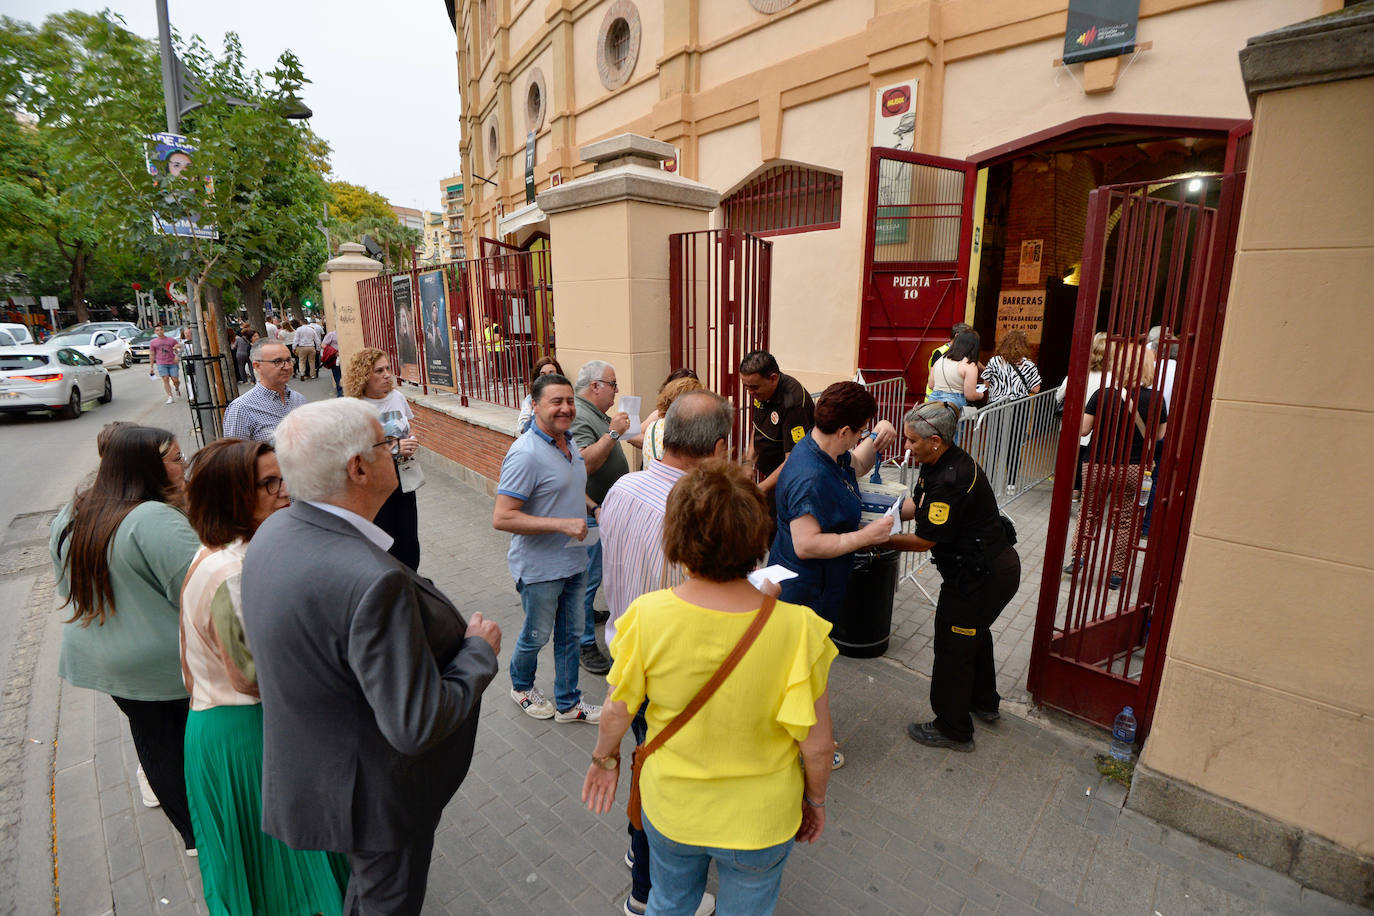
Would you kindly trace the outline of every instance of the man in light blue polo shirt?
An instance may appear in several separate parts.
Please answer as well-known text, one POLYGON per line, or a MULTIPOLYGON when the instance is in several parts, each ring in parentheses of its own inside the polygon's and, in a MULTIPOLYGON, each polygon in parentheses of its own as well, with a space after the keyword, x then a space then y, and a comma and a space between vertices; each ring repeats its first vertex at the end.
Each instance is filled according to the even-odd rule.
POLYGON ((511 698, 531 717, 567 722, 599 723, 601 707, 583 703, 579 687, 579 637, 582 630, 587 553, 583 543, 588 534, 585 462, 569 431, 577 412, 572 384, 562 374, 541 375, 530 388, 535 422, 511 447, 503 460, 493 516, 493 528, 514 534, 507 559, 526 618, 510 659, 511 698), (553 636, 555 667, 555 695, 553 704, 534 686, 538 652, 553 636))

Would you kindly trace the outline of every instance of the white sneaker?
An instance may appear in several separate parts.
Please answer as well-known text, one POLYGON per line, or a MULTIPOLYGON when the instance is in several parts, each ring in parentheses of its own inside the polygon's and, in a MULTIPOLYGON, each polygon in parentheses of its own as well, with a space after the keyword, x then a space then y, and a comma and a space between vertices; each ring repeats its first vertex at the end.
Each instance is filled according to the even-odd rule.
POLYGON ((164 403, 166 404, 170 404, 174 403, 174 397, 169 395, 166 399, 164 403))
POLYGON ((143 768, 140 764, 136 771, 136 777, 140 790, 142 803, 145 807, 152 808, 160 807, 160 803, 150 785, 145 775, 143 768))
POLYGON ((558 711, 555 715, 555 720, 560 723, 571 722, 584 722, 590 724, 600 723, 601 711, 601 706, 587 704, 583 701, 579 701, 578 704, 566 711, 558 711))
POLYGON ((527 691, 518 691, 513 688, 510 692, 511 699, 516 702, 527 715, 537 719, 548 719, 554 717, 555 711, 553 704, 539 691, 536 686, 527 691))

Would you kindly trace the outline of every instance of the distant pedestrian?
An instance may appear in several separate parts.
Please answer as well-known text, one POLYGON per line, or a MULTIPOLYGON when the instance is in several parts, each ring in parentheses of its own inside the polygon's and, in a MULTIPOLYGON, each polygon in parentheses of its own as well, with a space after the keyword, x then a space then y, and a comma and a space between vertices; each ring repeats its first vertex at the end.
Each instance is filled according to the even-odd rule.
POLYGON ((250 358, 251 346, 256 336, 256 331, 245 325, 241 327, 234 341, 234 356, 238 371, 238 382, 245 383, 254 380, 250 358))
MULTIPOLYGON (((667 388, 687 382, 698 387, 677 396, 665 410, 663 448, 659 460, 647 465, 645 470, 624 475, 609 489, 600 514, 606 597, 610 612, 606 627, 606 641, 613 644, 617 624, 634 601, 643 595, 683 582, 683 569, 668 563, 663 552, 663 523, 669 496, 676 483, 706 458, 727 456, 733 411, 726 400, 701 388, 694 378, 671 381, 667 388)), ((629 825, 630 849, 626 859, 631 863, 632 887, 624 911, 639 916, 645 912, 651 886, 648 841, 644 831, 629 825)), ((637 746, 644 743, 647 727, 641 707, 631 725, 637 746)), ((710 913, 715 899, 707 893, 697 913, 710 913)))
MULTIPOLYGON (((1106 332, 1097 332, 1092 339, 1089 358, 1089 364, 1084 397, 1086 402, 1104 383, 1107 373, 1109 358, 1106 332)), ((1072 495, 1074 502, 1080 498, 1082 485, 1082 468, 1087 459, 1087 450, 1093 434, 1089 433, 1081 436, 1075 468, 1075 479, 1072 495)), ((1056 391, 1056 400, 1062 410, 1069 379, 1066 375, 1056 391)))
POLYGON ((170 404, 181 395, 178 360, 181 349, 180 342, 175 338, 167 336, 162 325, 156 325, 154 329, 154 337, 149 341, 150 357, 153 371, 161 378, 163 387, 167 397, 165 403, 170 404))
MULTIPOLYGON (((545 356, 536 362, 532 374, 531 383, 541 375, 550 374, 565 375, 557 360, 551 357, 545 356)), ((533 420, 534 414, 532 396, 527 393, 522 402, 518 419, 518 427, 521 434, 527 431, 533 420)))
POLYGON ((726 914, 770 914, 776 905, 784 867, 795 841, 816 842, 824 832, 832 741, 827 681, 836 650, 828 637, 830 625, 804 606, 778 601, 760 592, 745 578, 766 552, 771 523, 765 497, 737 466, 723 460, 707 460, 683 477, 670 492, 663 522, 665 559, 692 572, 680 585, 640 596, 619 621, 611 648, 616 661, 608 679, 610 691, 581 795, 591 812, 605 814, 613 805, 621 768, 620 743, 636 708, 647 698, 647 742, 639 752, 642 826, 647 836, 653 882, 646 904, 648 913, 691 914, 702 900, 712 862, 719 880, 719 912, 726 914))
POLYGON ((276 454, 294 502, 259 526, 245 553, 242 581, 243 618, 248 645, 252 647, 263 706, 263 829, 294 848, 346 852, 352 870, 343 910, 351 914, 419 914, 423 907, 436 830, 445 807, 463 782, 472 758, 481 712, 480 697, 498 671, 501 629, 475 612, 467 620, 436 587, 385 552, 390 538, 370 521, 396 486, 395 466, 385 451, 390 445, 372 408, 346 397, 309 404, 286 418, 276 432, 276 454))
MULTIPOLYGON (((616 403, 618 385, 615 368, 605 361, 591 360, 580 369, 576 384, 577 417, 571 429, 572 435, 583 456, 587 472, 587 526, 594 529, 597 524, 595 514, 612 484, 629 471, 628 461, 619 441, 629 428, 631 421, 625 412, 619 411, 613 417, 607 413, 616 403)), ((598 646, 595 628, 594 600, 602 579, 601 545, 598 538, 592 537, 586 550, 588 559, 584 606, 585 620, 580 640, 580 659, 582 666, 592 674, 603 675, 610 669, 610 661, 598 646)))
POLYGON ((935 361, 929 372, 927 401, 941 401, 955 404, 960 411, 969 404, 982 398, 983 394, 978 391, 980 339, 976 331, 969 330, 959 334, 942 357, 935 361))
POLYGON ((647 470, 657 461, 662 459, 666 452, 665 434, 666 430, 666 416, 672 404, 681 396, 694 391, 704 390, 704 386, 696 378, 684 377, 666 383, 660 391, 654 413, 656 417, 644 425, 642 454, 643 468, 647 470))
POLYGON ((307 398, 287 386, 292 374, 290 354, 285 346, 261 338, 251 346, 250 356, 258 381, 252 388, 232 401, 226 409, 223 422, 224 437, 241 438, 269 442, 276 427, 289 412, 307 403, 307 398))
POLYGON ((342 854, 294 850, 262 831, 263 716, 253 655, 245 640, 241 594, 243 559, 254 532, 271 515, 291 504, 273 448, 266 443, 222 438, 205 446, 195 456, 187 489, 188 517, 203 544, 186 576, 181 595, 182 668, 191 700, 185 738, 187 791, 206 905, 212 913, 340 916, 349 865, 342 854))
POLYGON ((336 397, 343 397, 344 393, 341 381, 342 368, 340 364, 340 356, 337 332, 330 329, 323 337, 320 361, 321 367, 329 369, 333 379, 336 391, 336 397))
POLYGON ((310 379, 317 378, 319 369, 318 356, 321 338, 314 325, 307 323, 299 325, 295 332, 295 355, 301 379, 310 379))
POLYGON ((416 489, 425 480, 414 457, 420 443, 412 434, 411 421, 414 415, 407 399, 397 388, 389 356, 378 348, 364 348, 349 358, 345 379, 345 392, 348 397, 360 398, 376 410, 385 435, 396 440, 391 456, 397 464, 398 485, 373 519, 375 524, 393 538, 389 553, 414 570, 419 570, 420 554, 416 489))
POLYGON ((179 662, 179 596, 188 568, 200 544, 180 507, 184 501, 184 464, 178 440, 166 430, 128 424, 109 429, 94 482, 58 513, 51 527, 50 551, 59 594, 73 613, 64 623, 58 673, 67 683, 108 694, 127 719, 138 759, 163 811, 192 855, 197 847, 187 801, 184 767, 184 746, 188 699, 179 662))
MULTIPOLYGON (((1006 333, 998 345, 996 354, 990 359, 980 377, 987 387, 986 404, 990 408, 1029 398, 1041 390, 1042 380, 1036 365, 1029 357, 1029 344, 1025 332, 1017 329, 1006 333)), ((1006 493, 1011 495, 1016 493, 1021 453, 1033 417, 1028 406, 1002 413, 988 433, 992 440, 1000 442, 1006 475, 1006 493)))
POLYGON ((295 322, 291 319, 287 318, 283 320, 279 342, 287 348, 292 360, 292 378, 299 373, 299 360, 295 350, 295 322))
POLYGON ((584 702, 579 688, 578 639, 582 631, 587 555, 581 544, 588 536, 585 462, 570 432, 577 410, 571 382, 560 374, 545 374, 531 385, 536 420, 510 448, 503 459, 492 521, 493 528, 513 534, 507 560, 523 608, 524 622, 510 659, 511 698, 528 715, 540 719, 554 718, 560 722, 598 722, 601 708, 584 702), (553 704, 535 685, 538 652, 553 637, 555 674, 553 704))
POLYGON ((932 391, 929 369, 933 368, 936 362, 947 352, 957 339, 959 334, 972 330, 971 326, 966 323, 958 322, 951 327, 949 339, 941 345, 933 349, 928 361, 928 379, 925 393, 926 399, 930 399, 932 391))

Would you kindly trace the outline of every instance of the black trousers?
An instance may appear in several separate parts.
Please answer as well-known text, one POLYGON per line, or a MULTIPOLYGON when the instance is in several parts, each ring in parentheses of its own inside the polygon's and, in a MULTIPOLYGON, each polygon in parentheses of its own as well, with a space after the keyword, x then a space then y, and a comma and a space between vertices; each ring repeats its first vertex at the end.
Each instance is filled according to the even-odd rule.
POLYGON ((991 571, 971 588, 961 588, 960 583, 947 580, 942 583, 935 615, 934 661, 930 695, 936 726, 943 735, 957 741, 971 740, 974 734, 970 709, 997 710, 1001 699, 997 690, 992 638, 989 628, 1016 593, 1020 580, 1020 559, 1014 548, 1008 547, 991 562, 991 571))
POLYGON ((432 829, 402 849, 382 852, 347 852, 351 873, 343 905, 344 916, 419 916, 424 901, 435 835, 432 829))
POLYGON ((189 699, 165 701, 143 701, 111 697, 127 718, 136 752, 146 778, 157 797, 163 812, 181 836, 187 849, 195 848, 195 841, 188 804, 185 779, 184 746, 189 699))
POLYGON ((418 537, 418 513, 416 491, 405 493, 398 485, 383 505, 373 522, 395 540, 388 552, 414 570, 418 570, 420 559, 420 545, 418 537))

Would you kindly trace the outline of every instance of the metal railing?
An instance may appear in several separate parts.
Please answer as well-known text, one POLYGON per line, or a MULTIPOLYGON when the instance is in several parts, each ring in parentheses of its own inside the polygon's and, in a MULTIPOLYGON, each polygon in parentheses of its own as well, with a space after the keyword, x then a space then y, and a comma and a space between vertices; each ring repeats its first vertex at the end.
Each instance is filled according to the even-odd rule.
POLYGON ((863 385, 877 401, 878 409, 874 422, 885 420, 891 423, 898 433, 898 441, 893 451, 899 459, 903 452, 903 417, 908 407, 906 403, 907 391, 905 378, 901 375, 873 382, 868 379, 868 373, 861 370, 861 374, 864 378, 863 385))

